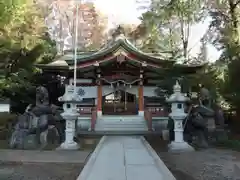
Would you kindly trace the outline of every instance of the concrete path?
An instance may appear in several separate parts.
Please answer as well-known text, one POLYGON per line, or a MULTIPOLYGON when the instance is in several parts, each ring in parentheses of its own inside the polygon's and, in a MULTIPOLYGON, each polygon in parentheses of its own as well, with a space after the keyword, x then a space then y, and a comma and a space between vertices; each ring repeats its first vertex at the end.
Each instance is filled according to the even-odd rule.
POLYGON ((82 171, 77 180, 148 180, 175 180, 174 176, 171 173, 151 147, 142 136, 104 136, 101 140, 82 171))
POLYGON ((10 162, 35 163, 85 163, 85 161, 90 153, 91 152, 77 151, 47 151, 27 150, 11 150, 7 149, 9 150, 0 150, 0 161, 6 162, 10 162))

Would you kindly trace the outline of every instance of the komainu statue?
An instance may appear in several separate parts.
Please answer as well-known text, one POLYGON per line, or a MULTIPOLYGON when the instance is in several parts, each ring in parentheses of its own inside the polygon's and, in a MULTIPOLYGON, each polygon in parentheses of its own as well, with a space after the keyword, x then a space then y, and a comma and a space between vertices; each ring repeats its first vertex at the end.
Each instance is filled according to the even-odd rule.
POLYGON ((202 86, 198 97, 199 103, 195 105, 192 104, 188 106, 188 115, 183 125, 184 127, 185 137, 187 141, 191 142, 195 141, 196 145, 199 147, 204 148, 208 148, 209 132, 211 132, 215 133, 218 129, 215 129, 219 127, 222 129, 224 128, 224 119, 223 112, 219 106, 215 106, 217 107, 215 108, 212 107, 212 102, 209 91, 204 87, 202 86))
POLYGON ((49 94, 46 88, 42 86, 36 87, 36 104, 28 106, 23 114, 17 117, 17 122, 13 130, 10 140, 9 144, 11 148, 23 149, 42 148, 46 147, 50 140, 52 144, 57 142, 55 141, 61 141, 63 130, 60 126, 60 122, 62 118, 60 114, 61 112, 60 108, 54 105, 49 105, 49 94))
POLYGON ((208 146, 208 135, 207 120, 201 112, 199 112, 199 110, 198 106, 191 106, 190 109, 189 113, 187 117, 183 123, 184 123, 184 131, 185 139, 190 143, 194 143, 199 147, 203 148, 207 148, 208 146))
POLYGON ((201 88, 199 94, 199 103, 202 107, 203 106, 210 108, 211 106, 211 96, 209 90, 202 85, 201 84, 201 88))

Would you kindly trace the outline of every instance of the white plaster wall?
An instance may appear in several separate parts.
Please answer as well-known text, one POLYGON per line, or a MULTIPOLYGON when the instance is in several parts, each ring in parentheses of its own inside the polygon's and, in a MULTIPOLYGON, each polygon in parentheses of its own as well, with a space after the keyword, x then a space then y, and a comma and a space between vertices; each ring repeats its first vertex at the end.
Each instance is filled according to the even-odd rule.
POLYGON ((0 104, 0 112, 10 112, 10 104, 0 104))
MULTIPOLYGON (((143 95, 148 97, 152 97, 156 96, 155 91, 156 87, 154 86, 150 86, 148 87, 144 87, 143 90, 143 95)), ((126 87, 126 91, 131 94, 136 94, 134 95, 138 96, 138 86, 133 86, 130 88, 131 87, 126 87)), ((103 89, 103 94, 106 95, 111 93, 115 90, 112 87, 108 86, 104 86, 103 89)))
POLYGON ((157 95, 156 96, 155 91, 157 87, 155 86, 147 86, 149 87, 144 87, 143 90, 143 95, 147 97, 156 97, 157 95))
MULTIPOLYGON (((125 87, 126 92, 130 93, 131 94, 136 94, 134 95, 138 96, 138 87, 136 86, 132 86, 131 88, 129 87, 125 87)), ((113 88, 110 86, 103 86, 103 93, 102 91, 103 95, 104 96, 114 92, 114 88, 113 88)))
MULTIPOLYGON (((77 93, 80 88, 86 93, 81 97, 84 98, 96 98, 97 96, 97 86, 80 86, 78 87, 77 88, 77 93)), ((152 97, 156 96, 155 91, 156 87, 152 86, 153 87, 144 87, 143 90, 143 95, 148 97, 152 97)), ((114 87, 113 89, 110 85, 108 86, 103 86, 102 88, 102 92, 103 96, 107 95, 113 92, 114 92, 114 87)), ((126 87, 126 92, 136 95, 138 98, 138 86, 133 86, 130 88, 131 87, 126 87)))
POLYGON ((138 86, 132 86, 131 88, 129 87, 126 88, 126 92, 128 92, 128 93, 136 95, 138 98, 138 86))
POLYGON ((77 93, 79 89, 81 89, 86 93, 82 96, 80 97, 85 98, 96 98, 97 96, 97 86, 82 86, 84 87, 79 86, 78 88, 77 86, 77 93))
POLYGON ((113 89, 110 85, 108 86, 103 86, 102 89, 102 95, 104 96, 109 94, 113 92, 114 92, 114 87, 113 89))

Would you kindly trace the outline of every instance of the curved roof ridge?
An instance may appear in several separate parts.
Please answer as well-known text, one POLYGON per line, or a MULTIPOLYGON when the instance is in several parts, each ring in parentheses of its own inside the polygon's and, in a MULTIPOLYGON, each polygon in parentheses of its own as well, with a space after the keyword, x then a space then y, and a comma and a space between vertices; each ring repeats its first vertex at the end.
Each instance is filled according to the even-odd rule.
POLYGON ((131 48, 133 48, 138 51, 144 53, 143 51, 142 51, 138 48, 126 37, 125 39, 126 43, 127 43, 133 47, 131 48))
POLYGON ((101 48, 94 53, 93 52, 94 55, 104 51, 105 50, 106 50, 114 46, 114 43, 112 43, 116 41, 114 41, 112 39, 110 40, 104 44, 101 48))

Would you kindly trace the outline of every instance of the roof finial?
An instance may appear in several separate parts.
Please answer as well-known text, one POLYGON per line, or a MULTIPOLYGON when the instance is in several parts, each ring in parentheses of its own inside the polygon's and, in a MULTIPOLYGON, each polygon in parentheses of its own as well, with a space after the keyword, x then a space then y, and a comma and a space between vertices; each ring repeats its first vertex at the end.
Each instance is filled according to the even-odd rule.
POLYGON ((178 80, 177 79, 176 83, 173 88, 174 93, 178 93, 181 92, 181 87, 178 80))
POLYGON ((119 24, 112 34, 112 39, 117 40, 120 38, 125 37, 125 33, 124 28, 120 25, 119 24))

